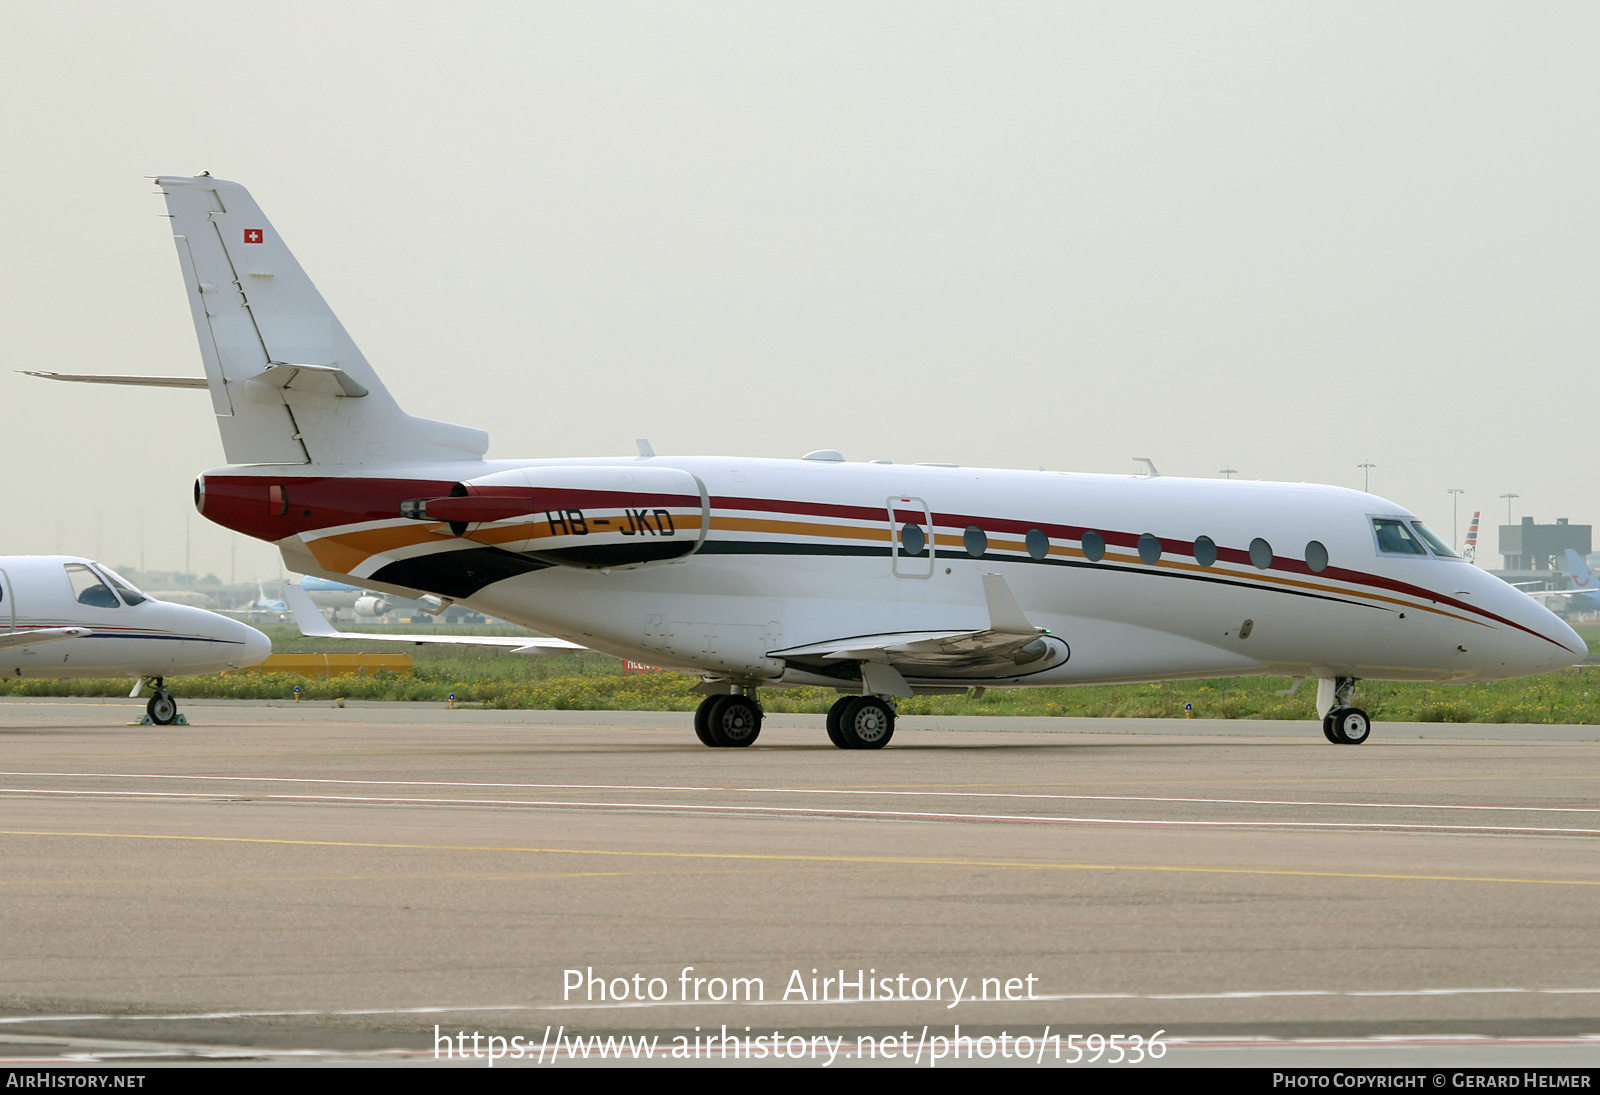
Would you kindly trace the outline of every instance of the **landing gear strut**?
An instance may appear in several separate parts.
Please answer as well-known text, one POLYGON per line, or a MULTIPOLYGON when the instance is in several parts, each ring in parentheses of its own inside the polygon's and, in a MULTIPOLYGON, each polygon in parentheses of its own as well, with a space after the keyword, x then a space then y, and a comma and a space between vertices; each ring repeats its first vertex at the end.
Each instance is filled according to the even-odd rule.
POLYGON ((179 720, 177 705, 174 699, 164 686, 164 678, 157 677, 150 679, 155 691, 147 703, 147 714, 150 722, 156 725, 171 725, 179 720))
POLYGON ((1330 680, 1320 680, 1318 688, 1318 706, 1325 712, 1322 722, 1323 732, 1328 741, 1335 744, 1361 745, 1371 734, 1371 722, 1366 712, 1352 705, 1356 680, 1352 677, 1340 677, 1330 680))
POLYGON ((756 740, 760 732, 763 714, 752 688, 745 694, 733 694, 710 696, 703 700, 695 712, 694 723, 696 735, 703 744, 713 747, 748 747, 756 740))
POLYGON ((880 749, 887 745, 894 732, 895 711, 887 701, 875 696, 848 696, 840 699, 831 707, 827 717, 828 736, 835 746, 842 749, 880 749))

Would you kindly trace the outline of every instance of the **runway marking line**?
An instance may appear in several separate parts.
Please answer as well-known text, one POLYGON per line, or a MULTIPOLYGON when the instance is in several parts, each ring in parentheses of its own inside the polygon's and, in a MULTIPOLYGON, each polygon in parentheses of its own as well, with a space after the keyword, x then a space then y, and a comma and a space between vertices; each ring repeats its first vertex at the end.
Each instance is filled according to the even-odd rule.
POLYGON ((646 858, 874 864, 889 866, 943 866, 1072 871, 1115 871, 1386 880, 1577 886, 1600 886, 1600 880, 1551 879, 1298 870, 1285 869, 1112 864, 1080 864, 950 858, 717 852, 687 852, 465 845, 443 845, 187 835, 33 830, 0 830, 0 836, 32 836, 235 843, 314 847, 337 847, 402 850, 569 855, 621 856, 646 858))
POLYGON ((1074 801, 1114 801, 1233 805, 1259 805, 1348 808, 1581 813, 1600 813, 1600 807, 1531 806, 1474 804, 1377 803, 1336 801, 1270 800, 1160 796, 1098 795, 995 791, 946 791, 858 788, 809 788, 730 786, 483 782, 477 781, 339 779, 323 777, 242 776, 183 774, 67 772, 22 772, 0 771, 0 777, 29 777, 176 780, 232 782, 325 784, 349 786, 438 787, 557 790, 630 790, 756 794, 871 795, 913 797, 1004 798, 1074 801))
POLYGON ((1411 822, 1351 822, 1317 821, 1087 818, 1036 815, 968 814, 926 811, 894 811, 814 807, 694 804, 685 803, 595 802, 564 800, 439 799, 412 797, 309 795, 225 795, 201 792, 160 792, 125 790, 65 790, 29 788, 0 788, 0 796, 104 797, 143 800, 230 801, 421 806, 432 808, 487 807, 519 807, 602 810, 637 810, 689 814, 758 814, 774 816, 981 822, 1040 825, 1096 825, 1110 827, 1308 829, 1385 832, 1443 833, 1507 833, 1529 835, 1600 836, 1600 829, 1498 825, 1446 825, 1411 822))
MULTIPOLYGON (((403 1008, 252 1010, 130 1015, 113 1013, 31 1016, 0 1016, 0 1025, 90 1021, 177 1021, 304 1017, 349 1017, 375 1015, 427 1015, 472 1012, 617 1010, 726 1005, 727 1001, 674 1000, 595 1004, 434 1005, 403 1008)), ((965 999, 963 1003, 1008 1003, 1127 1000, 1215 1000, 1302 997, 1441 996, 1495 994, 1550 995, 1600 995, 1600 988, 1542 989, 1506 987, 1484 988, 1404 990, 1298 990, 1177 995, 1128 993, 1036 996, 1030 1001, 988 1001, 965 999)), ((1445 1043, 1511 1041, 1535 1043, 1600 1040, 1600 1035, 1580 1035, 1575 1037, 1498 1039, 1494 1036, 1464 1035, 1403 1035, 1360 1038, 1323 1038, 1279 1039, 1268 1036, 1228 1035, 1165 1039, 1170 1042, 1206 1045, 1312 1043, 1327 1045, 1385 1043, 1402 1044, 1411 1039, 1445 1043)), ((741 1006, 811 1007, 861 1003, 857 1001, 820 1000, 767 1000, 741 1002, 741 1006)))

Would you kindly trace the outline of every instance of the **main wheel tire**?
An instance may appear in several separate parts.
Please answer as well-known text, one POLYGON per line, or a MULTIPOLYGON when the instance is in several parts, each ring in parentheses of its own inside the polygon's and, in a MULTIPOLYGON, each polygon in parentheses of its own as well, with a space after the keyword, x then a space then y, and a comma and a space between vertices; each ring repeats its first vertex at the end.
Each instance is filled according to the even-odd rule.
POLYGON ((147 704, 147 712, 152 722, 158 725, 171 725, 177 717, 177 706, 175 700, 165 690, 161 690, 152 696, 147 704))
POLYGON ((895 717, 893 709, 888 703, 876 697, 854 697, 841 713, 839 721, 839 734, 846 744, 844 748, 859 749, 880 749, 887 745, 893 734, 895 717))
POLYGON ((719 698, 711 708, 707 720, 708 732, 715 745, 722 747, 748 747, 758 738, 761 728, 762 712, 759 706, 747 696, 727 695, 719 698))
POLYGON ((838 698, 830 708, 826 717, 826 725, 828 737, 832 744, 841 749, 846 749, 851 747, 840 734, 840 720, 844 710, 857 697, 849 696, 838 698))
POLYGON ((1369 717, 1366 712, 1355 708, 1345 708, 1334 711, 1329 717, 1332 733, 1335 741, 1340 744, 1358 745, 1367 740, 1371 732, 1371 725, 1369 717))
POLYGON ((1339 740, 1335 735, 1332 722, 1332 714, 1324 717, 1322 721, 1322 730, 1327 741, 1334 744, 1340 744, 1339 740))
POLYGON ((709 726, 709 717, 711 709, 722 696, 710 696, 701 702, 695 710, 693 724, 696 735, 701 743, 709 747, 715 747, 717 744, 710 735, 709 726))

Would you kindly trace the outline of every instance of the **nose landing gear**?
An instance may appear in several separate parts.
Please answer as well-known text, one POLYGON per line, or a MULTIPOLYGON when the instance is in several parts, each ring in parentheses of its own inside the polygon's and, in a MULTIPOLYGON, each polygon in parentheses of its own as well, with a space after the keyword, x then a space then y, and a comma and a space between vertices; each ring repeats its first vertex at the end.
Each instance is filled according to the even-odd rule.
POLYGON ((1367 740, 1371 732, 1370 718, 1366 712, 1352 705, 1356 677, 1340 677, 1318 681, 1318 708, 1324 712, 1322 723, 1323 732, 1329 743, 1357 745, 1367 740))
POLYGON ((188 719, 178 712, 176 701, 166 688, 162 677, 140 678, 131 695, 137 697, 148 682, 155 690, 147 703, 147 713, 141 723, 147 725, 188 725, 188 719))

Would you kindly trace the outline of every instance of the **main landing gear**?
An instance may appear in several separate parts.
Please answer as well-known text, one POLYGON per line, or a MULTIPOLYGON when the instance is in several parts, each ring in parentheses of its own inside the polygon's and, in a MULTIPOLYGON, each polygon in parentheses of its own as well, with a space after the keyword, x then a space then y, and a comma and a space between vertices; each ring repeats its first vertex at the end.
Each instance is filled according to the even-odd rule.
POLYGON ((1330 743, 1357 745, 1367 740, 1371 732, 1371 722, 1366 712, 1352 705, 1356 678, 1340 677, 1330 680, 1320 680, 1318 688, 1318 707, 1326 712, 1322 721, 1324 735, 1330 743))
MULTIPOLYGON (((701 702, 694 715, 695 734, 702 743, 711 747, 749 747, 759 736, 763 714, 753 688, 730 694, 710 696, 701 702)), ((834 703, 827 714, 827 733, 833 744, 842 749, 882 749, 890 740, 894 732, 895 711, 887 700, 874 696, 845 696, 834 703)))
POLYGON ((176 701, 165 687, 163 677, 143 678, 136 684, 133 694, 136 698, 147 682, 155 689, 147 704, 147 715, 144 723, 156 725, 187 725, 187 719, 178 712, 176 701))
POLYGON ((874 696, 845 696, 836 701, 829 710, 827 717, 827 733, 834 745, 842 749, 880 749, 887 745, 893 735, 896 712, 887 700, 874 696))
POLYGON ((694 723, 696 735, 703 744, 713 747, 748 747, 756 740, 760 732, 763 714, 752 688, 748 694, 733 694, 709 696, 696 708, 694 723))

